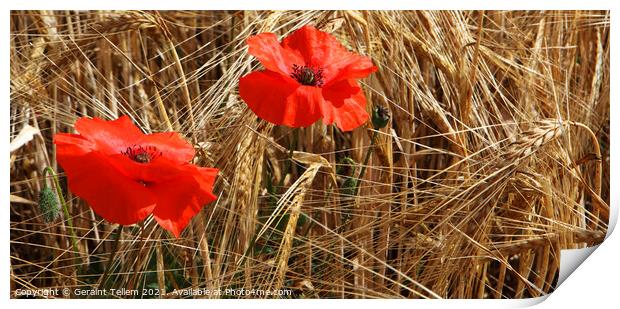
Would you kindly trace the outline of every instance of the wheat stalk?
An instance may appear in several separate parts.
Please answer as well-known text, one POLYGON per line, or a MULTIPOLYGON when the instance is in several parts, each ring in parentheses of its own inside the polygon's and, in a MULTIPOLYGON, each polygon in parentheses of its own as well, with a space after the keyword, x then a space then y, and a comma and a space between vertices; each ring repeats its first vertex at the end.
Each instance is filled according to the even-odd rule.
POLYGON ((608 11, 359 11, 11 11, 11 50, 10 141, 28 124, 41 134, 10 152, 11 289, 93 288, 113 248, 109 233, 115 226, 97 216, 83 200, 67 192, 66 177, 56 163, 52 134, 72 131, 78 117, 95 116, 111 119, 126 113, 144 132, 177 131, 196 147, 195 164, 219 168, 215 191, 218 201, 205 206, 179 239, 169 238, 152 218, 126 229, 107 285, 116 288, 140 289, 147 285, 166 288, 163 298, 196 297, 253 297, 234 295, 178 295, 177 291, 276 288, 294 291, 290 298, 507 298, 540 296, 554 291, 560 260, 559 250, 600 243, 606 230, 609 213, 610 32, 608 11), (374 131, 362 128, 346 133, 321 122, 295 130, 258 119, 236 93, 240 76, 263 68, 248 52, 245 41, 249 35, 273 31, 280 39, 307 23, 333 34, 347 49, 370 57, 379 70, 360 82, 369 110, 378 105, 390 110, 390 124, 376 133, 376 146, 366 165, 358 195, 342 189, 350 175, 335 172, 349 165, 359 170, 374 131), (49 165, 59 173, 83 262, 74 262, 63 220, 47 223, 35 202, 43 184, 41 171, 49 165))

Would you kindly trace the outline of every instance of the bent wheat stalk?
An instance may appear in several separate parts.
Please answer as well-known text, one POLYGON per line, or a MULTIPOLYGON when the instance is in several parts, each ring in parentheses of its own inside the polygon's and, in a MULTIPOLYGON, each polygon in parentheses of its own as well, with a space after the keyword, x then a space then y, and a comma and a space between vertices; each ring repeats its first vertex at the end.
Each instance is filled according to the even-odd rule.
POLYGON ((287 191, 283 196, 279 203, 289 203, 290 213, 288 223, 284 232, 284 236, 281 242, 280 251, 278 255, 278 261, 275 276, 271 290, 277 290, 281 288, 283 283, 286 272, 288 268, 288 261, 292 247, 292 243, 297 225, 297 221, 299 217, 301 206, 304 200, 305 195, 321 166, 321 163, 313 163, 291 187, 287 191))

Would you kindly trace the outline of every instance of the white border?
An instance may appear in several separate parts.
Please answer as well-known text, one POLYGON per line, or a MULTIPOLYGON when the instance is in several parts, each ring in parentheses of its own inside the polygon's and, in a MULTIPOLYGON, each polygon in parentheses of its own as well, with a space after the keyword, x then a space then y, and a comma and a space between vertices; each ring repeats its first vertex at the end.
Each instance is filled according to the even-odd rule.
MULTIPOLYGON (((616 122, 619 99, 615 81, 618 75, 618 48, 616 12, 618 7, 618 2, 611 0, 573 0, 555 1, 551 0, 497 1, 459 1, 455 0, 414 2, 394 1, 346 0, 337 2, 326 0, 308 0, 294 3, 274 0, 234 0, 211 2, 207 0, 195 1, 178 0, 170 1, 137 0, 97 2, 93 1, 30 0, 19 3, 0 3, 3 9, 2 20, 3 35, 1 41, 4 56, 0 62, 3 70, 2 81, 4 108, 2 115, 2 133, 6 141, 0 145, 4 163, 0 175, 2 182, 0 194, 7 202, 2 204, 8 206, 9 185, 8 156, 9 117, 8 106, 10 88, 9 73, 9 9, 200 9, 248 9, 376 9, 386 10, 395 9, 493 9, 498 10, 531 9, 535 10, 546 9, 600 9, 611 10, 611 82, 611 146, 611 158, 618 158, 620 154, 615 146, 620 133, 616 122)), ((617 252, 620 247, 620 237, 616 233, 608 238, 565 282, 539 306, 543 308, 578 308, 587 306, 592 307, 616 303, 620 270, 617 252)), ((260 307, 289 306, 315 308, 317 304, 338 306, 347 305, 415 307, 419 306, 438 308, 477 308, 522 307, 537 304, 541 299, 532 300, 505 300, 501 301, 469 300, 414 301, 408 300, 330 300, 312 301, 255 301, 226 301, 184 300, 183 304, 202 308, 221 305, 236 307, 256 306, 260 307)), ((13 306, 35 306, 40 305, 46 308, 53 308, 57 306, 82 308, 95 305, 111 305, 112 301, 102 300, 85 300, 63 301, 30 300, 26 301, 9 300, 9 266, 4 264, 0 268, 0 284, 3 300, 13 306)), ((618 216, 618 195, 613 188, 618 188, 618 159, 612 159, 611 170, 611 204, 610 233, 614 229, 618 216)), ((5 263, 9 261, 9 210, 7 206, 1 213, 4 228, 0 228, 3 241, 0 250, 0 255, 5 263)), ((139 305, 157 308, 165 308, 171 305, 171 301, 161 300, 147 301, 141 300, 139 305)), ((114 301, 113 306, 132 307, 137 306, 137 301, 114 301)))

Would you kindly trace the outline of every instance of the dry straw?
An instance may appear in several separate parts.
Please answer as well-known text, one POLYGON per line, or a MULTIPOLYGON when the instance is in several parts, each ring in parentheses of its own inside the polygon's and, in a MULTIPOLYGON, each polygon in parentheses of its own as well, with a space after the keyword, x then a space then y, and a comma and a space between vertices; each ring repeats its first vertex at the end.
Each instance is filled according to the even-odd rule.
POLYGON ((51 287, 92 288, 100 282, 106 264, 112 265, 106 287, 131 289, 156 288, 164 293, 136 297, 280 297, 271 295, 191 295, 194 289, 288 289, 294 298, 513 298, 539 296, 553 291, 558 277, 560 250, 601 243, 606 232, 609 210, 609 11, 300 11, 12 11, 11 16, 11 141, 26 127, 41 133, 11 152, 10 289, 51 287), (114 226, 96 216, 84 202, 66 191, 66 180, 56 164, 52 134, 70 131, 77 117, 94 116, 112 119, 126 113, 146 132, 177 130, 197 148, 196 164, 220 168, 215 191, 220 199, 204 208, 178 240, 163 232, 152 219, 124 229, 114 256, 114 226), (260 66, 247 52, 245 38, 265 30, 283 36, 306 23, 334 34, 348 49, 371 57, 380 70, 361 82, 370 105, 387 107, 391 116, 389 125, 375 133, 369 125, 347 134, 319 123, 297 130, 269 125, 254 116, 237 95, 237 79, 260 66), (67 217, 48 223, 36 204, 47 166, 58 171, 78 244, 74 251, 67 217), (335 171, 360 170, 372 136, 377 138, 357 195, 341 187, 351 175, 335 171))

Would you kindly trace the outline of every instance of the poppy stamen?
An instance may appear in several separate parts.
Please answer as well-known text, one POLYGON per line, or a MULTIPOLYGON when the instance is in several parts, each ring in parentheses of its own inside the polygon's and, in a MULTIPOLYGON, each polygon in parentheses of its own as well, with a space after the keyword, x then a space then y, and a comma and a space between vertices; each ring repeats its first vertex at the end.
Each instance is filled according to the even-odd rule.
POLYGON ((147 163, 162 155, 162 152, 157 150, 157 148, 153 146, 146 146, 144 147, 140 145, 132 145, 134 146, 128 147, 125 151, 121 151, 121 155, 122 154, 128 157, 134 161, 140 163, 147 163))
POLYGON ((322 87, 324 83, 323 76, 323 68, 313 68, 307 65, 301 66, 294 64, 292 68, 293 72, 289 75, 293 78, 297 80, 300 84, 310 86, 322 87))

